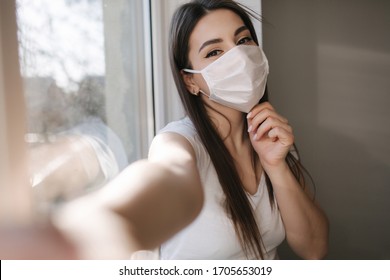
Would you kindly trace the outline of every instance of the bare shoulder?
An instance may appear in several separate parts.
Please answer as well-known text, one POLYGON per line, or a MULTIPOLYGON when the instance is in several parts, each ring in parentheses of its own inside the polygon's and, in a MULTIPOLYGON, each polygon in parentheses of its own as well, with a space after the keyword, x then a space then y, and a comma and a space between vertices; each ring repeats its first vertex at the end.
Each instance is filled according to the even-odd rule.
POLYGON ((196 158, 194 150, 192 146, 188 140, 183 136, 177 133, 171 132, 165 132, 157 135, 153 140, 149 150, 149 160, 153 162, 157 162, 171 166, 172 164, 185 165, 185 166, 189 165, 196 169, 196 158))
POLYGON ((189 194, 192 200, 196 200, 198 205, 203 205, 203 190, 199 173, 196 162, 196 158, 194 150, 190 142, 183 136, 177 133, 171 132, 166 132, 157 135, 153 140, 150 148, 148 161, 164 167, 168 172, 173 181, 177 182, 181 182, 181 191, 180 192, 189 194))

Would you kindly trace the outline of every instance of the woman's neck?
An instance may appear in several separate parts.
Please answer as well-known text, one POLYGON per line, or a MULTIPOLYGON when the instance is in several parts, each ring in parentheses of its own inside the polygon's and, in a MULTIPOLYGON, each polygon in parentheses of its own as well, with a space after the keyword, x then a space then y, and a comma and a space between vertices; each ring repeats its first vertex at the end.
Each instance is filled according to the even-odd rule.
POLYGON ((230 151, 232 153, 240 153, 243 147, 248 144, 248 139, 246 129, 245 120, 242 112, 232 109, 223 107, 221 108, 207 109, 210 118, 213 123, 226 146, 230 151))

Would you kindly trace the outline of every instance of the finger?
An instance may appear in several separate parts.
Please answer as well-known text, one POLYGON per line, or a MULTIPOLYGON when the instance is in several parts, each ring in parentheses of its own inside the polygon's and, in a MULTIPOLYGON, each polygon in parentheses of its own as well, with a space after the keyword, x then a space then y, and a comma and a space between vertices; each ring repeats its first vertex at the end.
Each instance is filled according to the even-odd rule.
POLYGON ((262 110, 267 109, 274 110, 273 106, 268 102, 264 102, 259 104, 258 104, 253 108, 251 110, 247 115, 248 120, 249 119, 252 118, 262 110))
POLYGON ((267 133, 274 128, 278 127, 282 128, 291 134, 292 134, 292 127, 276 118, 269 117, 262 123, 260 125, 257 130, 254 130, 255 133, 253 137, 254 137, 254 140, 257 140, 261 138, 267 133))
POLYGON ((256 131, 257 137, 259 139, 266 133, 270 130, 276 127, 281 127, 285 129, 287 131, 291 133, 292 133, 292 127, 286 123, 282 122, 278 119, 277 118, 269 117, 264 122, 260 124, 256 131))
POLYGON ((272 105, 268 102, 262 102, 264 103, 257 104, 247 115, 247 119, 251 119, 252 118, 256 115, 261 111, 265 109, 267 109, 275 111, 272 105))
POLYGON ((288 124, 288 120, 277 113, 276 111, 266 108, 258 113, 257 115, 250 119, 248 119, 248 127, 251 128, 247 130, 250 132, 252 130, 256 130, 260 124, 262 124, 266 119, 271 117, 275 119, 277 119, 281 122, 288 124))
POLYGON ((279 141, 282 145, 287 146, 291 146, 294 142, 294 135, 284 128, 280 127, 275 127, 268 132, 268 137, 269 137, 275 141, 279 141))

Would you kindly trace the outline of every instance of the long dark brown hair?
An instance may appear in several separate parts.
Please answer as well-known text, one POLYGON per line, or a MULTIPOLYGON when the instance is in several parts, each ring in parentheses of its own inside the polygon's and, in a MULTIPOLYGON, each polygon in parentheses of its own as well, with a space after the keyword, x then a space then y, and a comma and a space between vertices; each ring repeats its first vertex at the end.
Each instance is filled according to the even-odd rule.
MULTIPOLYGON (((258 258, 264 259, 262 239, 250 202, 246 193, 233 159, 207 113, 206 106, 199 97, 192 94, 188 91, 181 74, 182 69, 191 67, 188 57, 189 49, 189 38, 198 21, 210 11, 218 9, 229 9, 239 16, 249 30, 254 41, 258 46, 258 40, 250 16, 260 20, 259 16, 248 8, 231 0, 194 0, 179 7, 174 14, 171 22, 170 33, 170 61, 172 73, 182 102, 187 114, 193 123, 203 144, 208 152, 216 171, 226 199, 225 203, 227 214, 231 219, 242 247, 248 257, 251 251, 258 258)), ((289 153, 286 160, 296 178, 302 182, 304 178, 300 163, 289 153)), ((266 173, 266 180, 270 200, 273 207, 274 197, 271 183, 266 173)), ((257 154, 252 147, 252 163, 254 172, 259 161, 257 154)), ((260 102, 268 101, 268 91, 266 87, 265 93, 260 102)), ((246 126, 245 116, 243 113, 243 120, 246 126)), ((243 137, 248 137, 247 132, 243 137)))

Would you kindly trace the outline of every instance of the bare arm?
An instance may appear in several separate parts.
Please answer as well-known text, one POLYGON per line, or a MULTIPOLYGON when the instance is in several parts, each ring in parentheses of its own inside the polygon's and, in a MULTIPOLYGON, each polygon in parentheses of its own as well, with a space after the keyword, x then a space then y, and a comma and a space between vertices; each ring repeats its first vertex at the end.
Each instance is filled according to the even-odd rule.
POLYGON ((78 207, 68 207, 69 212, 57 219, 59 227, 82 248, 81 257, 92 258, 121 258, 134 251, 152 249, 161 244, 187 225, 197 216, 201 209, 203 201, 203 194, 192 147, 183 137, 175 134, 166 133, 156 137, 151 147, 149 159, 134 163, 126 169, 106 187, 92 196, 88 196, 78 202, 78 207), (73 218, 77 212, 79 221, 75 224, 73 218), (89 216, 91 220, 83 225, 82 221, 86 221, 89 216))
POLYGON ((251 143, 258 154, 263 168, 270 178, 273 186, 275 195, 286 231, 287 241, 294 251, 301 257, 307 259, 319 259, 326 256, 328 244, 328 221, 325 214, 321 209, 300 186, 300 182, 297 181, 286 163, 285 158, 294 141, 292 130, 286 119, 276 113, 272 106, 268 103, 263 103, 256 106, 248 117, 248 126, 251 127, 250 131, 251 143))
POLYGON ((292 249, 301 257, 307 259, 319 259, 324 258, 327 252, 328 242, 328 221, 326 216, 319 206, 310 198, 308 193, 305 192, 297 181, 289 168, 286 164, 268 170, 268 174, 273 185, 274 191, 285 227, 287 240, 292 249))

